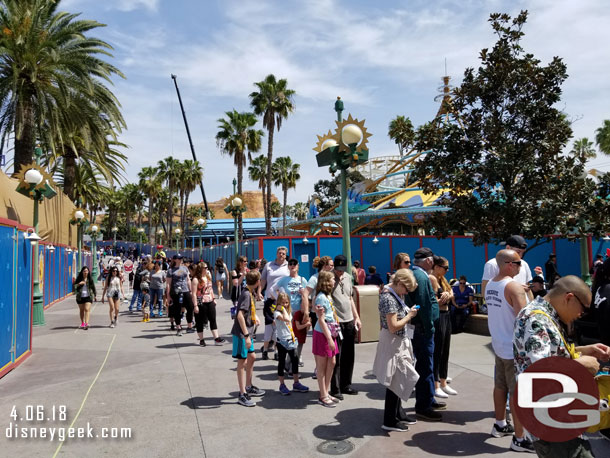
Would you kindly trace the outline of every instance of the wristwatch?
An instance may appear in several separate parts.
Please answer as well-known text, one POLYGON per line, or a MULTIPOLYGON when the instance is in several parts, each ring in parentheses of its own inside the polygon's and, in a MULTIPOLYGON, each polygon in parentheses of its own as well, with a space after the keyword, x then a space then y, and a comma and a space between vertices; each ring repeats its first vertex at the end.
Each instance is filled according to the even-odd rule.
POLYGON ((244 334, 244 338, 246 338, 250 337, 250 336, 249 332, 248 334, 244 334))

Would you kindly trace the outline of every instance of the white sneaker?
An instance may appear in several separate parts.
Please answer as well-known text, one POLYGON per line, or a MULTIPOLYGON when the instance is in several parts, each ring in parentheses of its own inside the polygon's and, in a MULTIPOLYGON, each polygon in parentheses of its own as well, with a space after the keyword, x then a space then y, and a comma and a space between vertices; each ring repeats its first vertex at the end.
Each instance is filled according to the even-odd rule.
POLYGON ((440 398, 448 398, 449 396, 448 394, 444 392, 441 388, 437 388, 435 391, 435 392, 434 396, 440 398))
POLYGON ((448 386, 441 387, 441 390, 445 392, 446 394, 451 395, 456 395, 459 393, 454 389, 452 388, 447 385, 448 386))
POLYGON ((447 377, 446 379, 446 383, 448 383, 448 384, 452 382, 452 378, 451 377, 447 377))

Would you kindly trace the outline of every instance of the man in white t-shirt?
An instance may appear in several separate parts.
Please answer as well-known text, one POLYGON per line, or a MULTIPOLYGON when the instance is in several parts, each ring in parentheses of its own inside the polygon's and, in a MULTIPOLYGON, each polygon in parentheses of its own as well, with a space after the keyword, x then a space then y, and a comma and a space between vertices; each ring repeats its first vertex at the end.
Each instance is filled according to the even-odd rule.
POLYGON ((504 249, 498 252, 495 259, 498 267, 498 274, 488 281, 484 293, 488 311, 488 326, 492 341, 492 347, 495 354, 494 386, 493 397, 495 416, 495 422, 490 435, 497 437, 514 434, 510 447, 513 451, 528 452, 533 453, 533 445, 526 436, 523 428, 514 408, 515 402, 514 392, 516 384, 516 378, 513 357, 513 340, 515 319, 520 310, 526 306, 526 295, 519 282, 515 280, 523 263, 515 250, 504 249), (506 402, 510 392, 511 411, 514 422, 514 429, 506 420, 506 402))
MULTIPOLYGON (((521 266, 518 274, 514 277, 514 281, 516 281, 523 286, 529 301, 533 300, 533 296, 528 286, 532 279, 531 271, 528 264, 523 258, 525 251, 527 247, 527 243, 523 237, 519 235, 513 235, 506 240, 506 245, 505 249, 512 249, 518 254, 521 260, 521 266)), ((495 258, 492 258, 486 262, 482 279, 481 292, 484 294, 487 283, 493 278, 498 275, 500 269, 495 258)))

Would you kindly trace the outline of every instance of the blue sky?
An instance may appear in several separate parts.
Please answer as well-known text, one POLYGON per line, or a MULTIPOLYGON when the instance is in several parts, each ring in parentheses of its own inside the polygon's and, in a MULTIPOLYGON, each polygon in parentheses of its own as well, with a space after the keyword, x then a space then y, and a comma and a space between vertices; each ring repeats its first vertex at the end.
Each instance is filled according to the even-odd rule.
MULTIPOLYGON (((122 105, 128 128, 121 140, 129 145, 127 179, 134 181, 140 169, 170 155, 183 160, 191 156, 171 75, 176 73, 199 161, 204 165, 204 184, 209 202, 230 194, 235 168, 230 157, 221 156, 214 141, 218 120, 227 110, 250 111, 248 94, 254 90, 253 83, 272 73, 287 80, 296 93, 296 110, 275 136, 274 156, 288 155, 301 166, 301 179, 296 190, 289 191, 289 203, 307 199, 316 181, 330 176, 326 168, 318 168, 315 161, 316 136, 334 127, 334 102, 337 96, 344 98, 346 113, 367 121, 370 156, 397 154, 397 147, 387 136, 388 122, 397 115, 409 116, 416 126, 433 118, 439 106, 434 101, 447 58, 447 68, 453 84, 459 84, 465 68, 477 65, 480 49, 493 46, 495 39, 487 22, 490 12, 506 12, 514 16, 523 8, 530 11, 523 47, 545 63, 557 54, 564 59, 569 70, 561 107, 573 120, 574 138, 587 137, 592 140, 603 119, 609 119, 610 65, 606 49, 610 39, 610 10, 604 0, 539 0, 535 1, 465 0, 342 1, 328 0, 290 1, 253 0, 63 0, 59 8, 108 25, 92 33, 115 47, 113 63, 123 71, 127 79, 115 81, 115 91, 122 105)), ((592 167, 610 171, 610 157, 603 156, 591 162, 592 167)), ((256 189, 255 184, 245 179, 244 190, 256 189)), ((191 202, 201 201, 199 191, 191 196, 191 202)), ((266 151, 266 137, 261 151, 266 151)))

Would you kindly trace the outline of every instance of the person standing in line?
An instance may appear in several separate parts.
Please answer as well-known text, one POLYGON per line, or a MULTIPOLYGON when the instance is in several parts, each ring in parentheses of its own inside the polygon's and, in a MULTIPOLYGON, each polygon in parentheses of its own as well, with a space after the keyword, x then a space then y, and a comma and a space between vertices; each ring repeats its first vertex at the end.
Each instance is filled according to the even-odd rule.
POLYGON ((163 301, 164 297, 166 272, 162 268, 162 261, 156 260, 153 264, 153 270, 150 279, 151 301, 151 315, 154 316, 154 307, 156 303, 158 306, 158 316, 163 318, 163 310, 164 306, 163 301))
POLYGON ((81 322, 79 329, 89 330, 89 322, 91 305, 96 299, 96 290, 94 281, 90 274, 89 268, 87 266, 83 266, 76 279, 74 282, 73 288, 75 292, 76 302, 79 307, 79 314, 81 322))
POLYGON ((454 298, 453 291, 445 277, 449 267, 449 263, 446 258, 439 256, 434 256, 434 264, 432 273, 438 285, 437 299, 439 306, 439 317, 434 324, 435 331, 434 354, 434 362, 433 362, 435 382, 435 396, 441 398, 446 398, 450 395, 456 395, 459 393, 447 384, 448 368, 451 339, 452 330, 449 306, 454 298))
MULTIPOLYGON (((303 325, 303 317, 308 316, 309 304, 308 296, 306 287, 308 281, 303 277, 299 275, 299 264, 298 260, 291 257, 288 261, 289 276, 281 278, 277 284, 279 291, 287 294, 290 300, 290 312, 292 317, 298 317, 299 324, 303 325)), ((301 354, 306 335, 307 326, 304 327, 305 332, 300 334, 305 334, 305 338, 299 340, 297 351, 297 355, 301 362, 301 354)), ((291 362, 287 367, 288 372, 292 370, 291 362)), ((296 334, 297 330, 296 327, 292 329, 296 334)), ((277 328, 277 318, 276 320, 276 330, 277 328)))
POLYGON ((513 434, 510 448, 515 451, 534 453, 533 445, 526 435, 523 427, 516 413, 514 391, 516 384, 516 377, 513 357, 513 336, 516 316, 526 304, 526 297, 525 292, 520 282, 514 280, 522 267, 521 259, 516 251, 505 249, 499 251, 496 255, 496 262, 499 267, 499 273, 486 284, 484 295, 488 310, 488 325, 492 341, 492 345, 495 355, 495 368, 493 398, 495 421, 490 434, 494 437, 500 437, 513 434), (514 427, 506 421, 506 403, 510 393, 511 412, 514 422, 514 427))
MULTIPOLYGON (((331 272, 334 270, 334 266, 333 259, 329 256, 324 256, 320 258, 318 257, 313 259, 312 266, 318 271, 312 275, 308 281, 307 286, 307 290, 310 301, 313 302, 316 296, 317 284, 320 271, 326 271, 331 272)), ((310 310, 310 314, 309 312, 312 327, 315 327, 317 319, 317 316, 315 310, 310 310)))
POLYGON ((548 283, 550 289, 556 280, 561 277, 557 269, 557 263, 556 265, 557 259, 555 253, 550 253, 548 259, 545 264, 546 276, 548 283))
POLYGON ((384 415, 382 429, 389 431, 407 431, 410 424, 415 424, 417 420, 407 415, 401 407, 401 400, 408 401, 419 377, 414 366, 414 358, 411 341, 413 328, 409 323, 417 314, 417 309, 410 301, 408 293, 414 291, 417 285, 413 272, 408 269, 399 269, 393 277, 393 282, 382 291, 379 301, 380 324, 381 328, 373 368, 373 372, 378 380, 386 389, 385 394, 384 415))
POLYGON ((361 322, 352 296, 353 288, 352 278, 348 271, 347 258, 342 255, 337 255, 334 260, 335 285, 332 292, 333 303, 337 314, 341 332, 337 340, 338 346, 338 353, 331 383, 330 395, 342 400, 344 395, 355 395, 359 392, 351 387, 355 356, 355 346, 356 334, 361 327, 361 322))
POLYGON ((353 262, 354 280, 354 285, 364 285, 365 277, 366 279, 366 274, 364 270, 360 265, 360 262, 357 260, 353 262))
POLYGON ((118 322, 118 317, 120 301, 120 297, 124 297, 123 286, 119 276, 119 269, 114 265, 110 270, 109 275, 107 278, 102 295, 102 304, 104 301, 104 297, 108 297, 110 323, 109 327, 114 328, 118 322))
POLYGON ((365 278, 364 284, 367 285, 375 285, 382 289, 384 285, 383 280, 382 280, 380 275, 378 274, 375 266, 369 266, 368 268, 369 274, 365 278))
POLYGON ((215 263, 214 276, 216 280, 217 290, 219 299, 223 297, 223 287, 227 282, 227 277, 228 269, 222 257, 218 257, 215 263))
POLYGON ((136 311, 141 311, 142 307, 142 295, 140 286, 141 282, 141 273, 145 270, 146 266, 147 259, 142 259, 138 264, 137 268, 135 269, 132 286, 132 296, 131 301, 129 307, 129 312, 133 312, 133 307, 135 302, 136 307, 136 311))
MULTIPOLYGON (((268 360, 268 351, 271 351, 270 343, 276 339, 276 333, 273 316, 277 295, 279 291, 277 285, 280 280, 284 277, 289 276, 288 262, 286 260, 288 249, 283 246, 279 246, 276 251, 276 259, 265 264, 261 275, 260 290, 265 289, 265 298, 263 312, 265 323, 264 343, 262 349, 262 360, 268 360)), ((276 352, 275 358, 279 357, 276 352)))
POLYGON ((256 358, 252 337, 254 327, 260 324, 256 314, 255 299, 256 292, 260 284, 260 273, 257 271, 250 271, 246 276, 247 288, 243 290, 238 301, 238 308, 231 332, 233 345, 232 354, 233 358, 237 359, 237 376, 239 391, 238 404, 247 407, 253 407, 257 404, 250 397, 259 397, 264 395, 265 391, 258 388, 252 384, 253 369, 256 358))
POLYGON ((299 369, 297 349, 297 342, 295 334, 292 328, 292 314, 290 300, 288 294, 284 292, 279 292, 277 299, 277 304, 274 313, 274 317, 276 324, 278 342, 277 347, 279 356, 278 361, 278 377, 280 384, 279 390, 281 395, 289 395, 292 393, 285 384, 285 372, 292 373, 293 379, 293 391, 304 393, 309 391, 309 388, 299 382, 299 369), (286 364, 287 355, 290 359, 291 363, 291 369, 286 370, 286 364))
POLYGON ((200 345, 205 347, 206 345, 203 335, 204 328, 209 324, 210 330, 214 338, 215 345, 221 345, 226 341, 219 336, 216 318, 216 303, 213 291, 213 284, 208 265, 205 261, 201 261, 195 267, 195 272, 191 282, 191 292, 193 297, 195 321, 200 345))
POLYGON ((186 333, 196 332, 193 328, 193 319, 194 305, 192 299, 188 268, 182 265, 182 255, 178 254, 173 256, 174 267, 169 270, 167 276, 166 298, 170 304, 170 315, 173 316, 177 331, 176 336, 183 336, 181 325, 182 308, 186 308, 186 315, 188 326, 186 333))
POLYGON ((414 264, 412 268, 418 287, 408 295, 412 304, 420 306, 417 316, 413 318, 414 332, 412 341, 414 354, 416 361, 415 368, 419 376, 416 386, 416 400, 415 409, 417 418, 428 421, 442 421, 442 414, 437 411, 446 409, 446 403, 435 399, 434 375, 433 366, 435 323, 439 316, 439 306, 427 272, 432 269, 434 252, 426 247, 421 247, 414 254, 414 264))
MULTIPOLYGON (((553 357, 561 357, 570 358, 582 365, 594 376, 599 370, 600 365, 598 361, 608 362, 610 358, 610 348, 602 343, 576 347, 568 344, 560 322, 569 327, 587 310, 591 301, 591 293, 587 285, 578 277, 569 275, 557 280, 546 296, 539 296, 518 313, 514 328, 512 345, 515 371, 517 375, 521 374, 532 364, 544 358, 553 357)), ((533 447, 538 456, 542 458, 568 457, 573 458, 590 458, 594 456, 589 441, 581 436, 570 440, 559 442, 549 442, 534 437, 533 447)), ((604 437, 609 438, 608 429, 599 431, 604 437)))
POLYGON ((231 301, 233 306, 235 307, 243 289, 247 287, 245 278, 247 273, 249 270, 247 266, 248 261, 246 256, 239 256, 236 267, 235 269, 231 271, 231 301))
MULTIPOLYGON (((518 254, 521 260, 521 267, 514 280, 521 284, 527 296, 528 300, 532 300, 533 296, 529 288, 529 284, 532 279, 532 273, 528 264, 523 258, 527 248, 527 244, 524 238, 519 235, 513 235, 506 240, 505 249, 512 249, 518 254)), ((498 275, 499 267, 494 257, 486 262, 482 279, 481 290, 484 293, 487 283, 493 278, 498 275)))
POLYGON ((338 352, 336 339, 340 332, 340 328, 336 314, 331 293, 335 285, 335 277, 332 272, 320 271, 316 287, 316 296, 314 300, 314 309, 318 317, 312 336, 312 350, 316 364, 317 379, 320 393, 318 403, 324 407, 333 408, 341 401, 329 394, 335 363, 335 358, 338 352))

